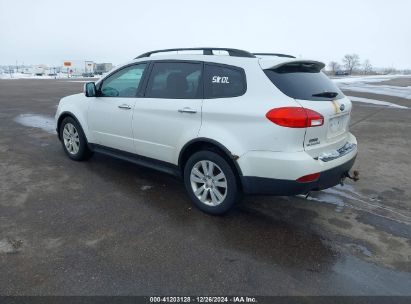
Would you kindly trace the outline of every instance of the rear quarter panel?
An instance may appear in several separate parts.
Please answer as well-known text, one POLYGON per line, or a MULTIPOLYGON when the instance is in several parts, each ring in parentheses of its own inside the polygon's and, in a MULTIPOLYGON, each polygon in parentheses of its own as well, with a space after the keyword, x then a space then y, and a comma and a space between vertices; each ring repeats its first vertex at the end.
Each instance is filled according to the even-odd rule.
POLYGON ((240 156, 248 151, 254 150, 267 151, 302 151, 305 133, 305 129, 286 128, 278 126, 267 119, 265 115, 270 110, 277 107, 294 106, 300 106, 295 100, 285 95, 276 88, 266 76, 257 62, 250 62, 241 66, 245 69, 247 81, 247 90, 245 94, 239 97, 208 99, 204 99, 202 109, 202 124, 198 136, 213 139, 225 146, 232 154, 240 156))

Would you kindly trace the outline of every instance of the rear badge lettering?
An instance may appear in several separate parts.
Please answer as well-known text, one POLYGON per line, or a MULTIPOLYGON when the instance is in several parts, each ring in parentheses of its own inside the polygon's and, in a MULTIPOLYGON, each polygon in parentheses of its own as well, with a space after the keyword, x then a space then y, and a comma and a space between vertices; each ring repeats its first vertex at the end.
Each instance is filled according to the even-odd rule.
POLYGON ((307 146, 312 146, 320 144, 320 142, 318 138, 311 138, 313 139, 309 139, 307 146))
POLYGON ((220 77, 222 76, 213 76, 212 79, 212 83, 221 83, 228 84, 230 83, 228 77, 226 76, 220 77))

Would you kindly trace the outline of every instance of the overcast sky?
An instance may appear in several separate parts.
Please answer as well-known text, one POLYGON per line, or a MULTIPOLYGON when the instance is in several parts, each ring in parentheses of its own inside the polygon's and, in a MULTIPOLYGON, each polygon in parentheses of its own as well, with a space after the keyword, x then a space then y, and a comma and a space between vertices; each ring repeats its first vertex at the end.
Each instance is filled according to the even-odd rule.
POLYGON ((199 1, 159 0, 140 1, 114 0, 67 0, 63 1, 53 0, 0 0, 0 64, 15 64, 16 60, 20 63, 31 64, 60 64, 64 60, 92 60, 96 62, 112 62, 116 64, 127 61, 146 51, 162 48, 210 46, 240 48, 255 52, 280 52, 320 60, 327 63, 332 60, 340 61, 345 53, 359 53, 361 60, 369 59, 375 67, 411 68, 411 0, 346 0, 342 1, 318 0, 297 0, 277 1, 263 0, 243 1, 203 0, 199 1))

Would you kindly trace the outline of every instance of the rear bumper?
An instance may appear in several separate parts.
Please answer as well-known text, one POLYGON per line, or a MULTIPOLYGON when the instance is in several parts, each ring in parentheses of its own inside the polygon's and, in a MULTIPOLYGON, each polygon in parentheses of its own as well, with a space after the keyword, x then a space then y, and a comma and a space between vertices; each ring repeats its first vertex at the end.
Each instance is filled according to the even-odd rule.
POLYGON ((244 193, 249 194, 274 195, 285 195, 283 196, 302 194, 311 191, 320 190, 332 187, 340 183, 341 179, 352 167, 355 161, 356 155, 348 161, 335 167, 321 172, 320 178, 316 181, 312 182, 302 183, 292 180, 279 179, 260 177, 246 176, 242 176, 241 179, 244 193))

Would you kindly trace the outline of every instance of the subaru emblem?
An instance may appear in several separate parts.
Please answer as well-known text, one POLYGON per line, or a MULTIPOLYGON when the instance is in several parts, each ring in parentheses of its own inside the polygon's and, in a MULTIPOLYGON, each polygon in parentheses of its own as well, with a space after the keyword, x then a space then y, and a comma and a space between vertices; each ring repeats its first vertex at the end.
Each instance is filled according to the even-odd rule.
POLYGON ((339 109, 341 110, 339 111, 344 111, 345 107, 345 105, 343 104, 341 104, 339 109))

